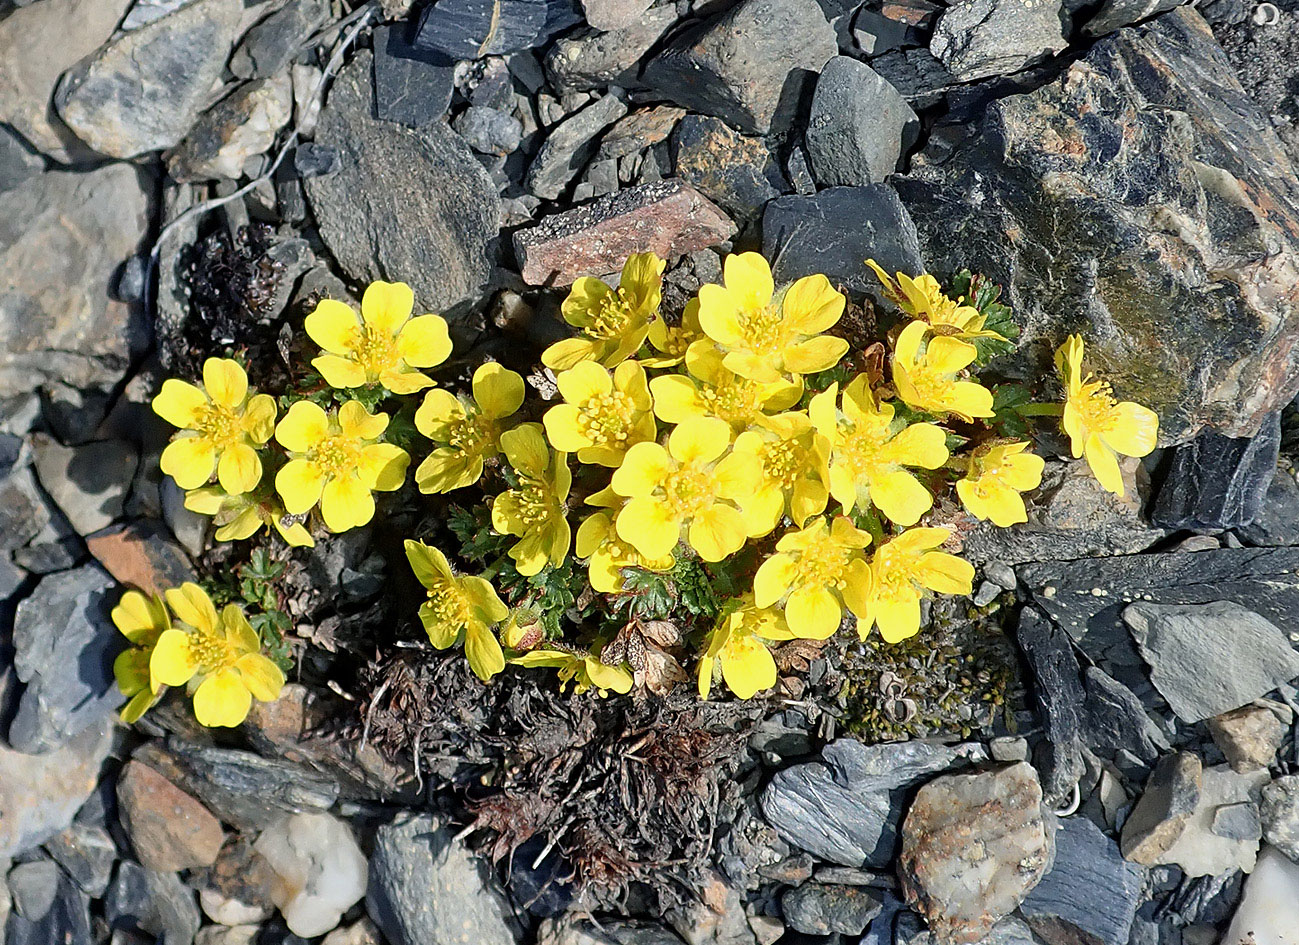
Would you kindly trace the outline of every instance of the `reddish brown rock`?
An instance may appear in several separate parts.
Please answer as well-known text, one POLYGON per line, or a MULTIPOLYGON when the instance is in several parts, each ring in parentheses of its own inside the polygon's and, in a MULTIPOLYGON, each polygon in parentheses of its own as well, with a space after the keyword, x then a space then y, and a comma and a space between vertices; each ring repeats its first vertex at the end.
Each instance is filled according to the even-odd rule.
POLYGON ((139 861, 146 868, 160 872, 174 872, 184 869, 211 866, 216 860, 224 841, 224 833, 220 821, 202 804, 153 769, 137 761, 131 761, 123 769, 116 786, 121 814, 139 861))
POLYGON ((607 275, 618 271, 631 253, 651 251, 662 257, 672 257, 713 246, 731 237, 736 232, 733 222, 718 208, 689 184, 668 179, 625 190, 564 213, 551 216, 514 235, 514 245, 524 281, 532 285, 569 285, 579 277, 607 275))
POLYGON ((195 573, 183 550, 159 525, 145 522, 138 522, 87 539, 87 545, 91 553, 118 582, 136 587, 148 593, 160 593, 164 590, 195 579, 195 573))

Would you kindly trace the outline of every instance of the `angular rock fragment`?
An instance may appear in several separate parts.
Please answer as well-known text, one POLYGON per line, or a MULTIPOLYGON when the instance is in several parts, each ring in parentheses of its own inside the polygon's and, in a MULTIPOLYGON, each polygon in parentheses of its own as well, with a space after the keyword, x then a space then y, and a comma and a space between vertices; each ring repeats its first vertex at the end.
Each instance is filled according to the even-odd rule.
POLYGON ((1015 638, 1032 674, 1034 697, 1044 724, 1045 736, 1041 749, 1042 780, 1047 797, 1062 800, 1083 774, 1080 734, 1085 696, 1078 663, 1066 634, 1034 608, 1026 606, 1020 613, 1015 638))
POLYGON ((1264 839, 1299 865, 1299 775, 1287 775, 1277 778, 1263 787, 1261 795, 1260 816, 1264 839))
POLYGON ((651 6, 653 0, 582 0, 582 7, 585 18, 592 28, 601 31, 608 31, 622 28, 633 22, 651 6))
POLYGON ((272 12, 250 29, 240 42, 230 59, 230 69, 236 76, 246 79, 268 79, 278 74, 289 65, 312 34, 326 24, 331 14, 328 0, 290 0, 279 9, 272 12))
POLYGON ((805 137, 808 153, 817 182, 822 186, 857 186, 880 182, 896 171, 901 154, 913 145, 919 131, 919 119, 898 91, 866 64, 848 56, 836 56, 826 63, 817 80, 805 137))
POLYGON ((785 187, 783 176, 762 138, 739 134, 720 119, 696 115, 688 115, 677 124, 672 136, 673 159, 676 176, 688 181, 740 223, 747 223, 759 217, 765 204, 782 193, 785 187))
POLYGON ((449 107, 454 88, 455 65, 453 60, 440 53, 420 49, 407 41, 401 26, 388 25, 376 29, 373 34, 373 72, 375 117, 417 128, 423 127, 443 116, 449 107))
POLYGON ((577 31, 559 38, 546 53, 545 68, 555 86, 560 89, 583 90, 603 89, 612 86, 627 87, 640 84, 638 80, 641 59, 677 19, 676 9, 671 3, 651 8, 624 27, 608 32, 577 31))
POLYGON ((788 890, 781 897, 781 909, 786 923, 796 931, 811 935, 841 934, 846 935, 860 935, 874 918, 879 915, 883 907, 879 899, 863 887, 813 883, 808 883, 788 890))
POLYGON ((270 891, 271 898, 280 910, 290 931, 299 936, 309 938, 325 934, 337 926, 343 914, 364 896, 367 888, 368 863, 347 823, 326 813, 302 813, 292 815, 262 832, 254 844, 254 849, 269 865, 274 875, 270 891))
POLYGON ((173 179, 183 182, 216 179, 238 180, 248 159, 266 152, 273 146, 279 131, 290 121, 293 106, 290 82, 286 74, 276 78, 251 82, 237 89, 202 115, 187 136, 168 157, 168 170, 173 179))
POLYGON ((1225 764, 1204 769, 1199 801, 1175 842, 1158 858, 1157 863, 1178 865, 1189 877, 1220 875, 1235 870, 1250 872, 1254 867, 1261 837, 1259 810, 1262 787, 1269 782, 1268 772, 1259 770, 1237 774, 1225 764))
POLYGON ((1061 0, 957 0, 938 17, 930 43, 930 50, 958 80, 969 81, 1012 73, 1065 48, 1067 41, 1062 33, 1061 0))
POLYGON ((1261 514, 1268 489, 1275 475, 1281 437, 1280 413, 1266 416, 1257 435, 1245 438, 1226 437, 1211 431, 1204 432, 1193 440, 1172 449, 1170 458, 1166 458, 1167 472, 1155 495, 1150 512, 1152 522, 1170 529, 1233 528, 1250 524, 1261 514))
POLYGON ((1124 858, 1132 862, 1148 866, 1157 864, 1182 834, 1200 800, 1203 775, 1203 766, 1198 756, 1184 751, 1164 756, 1154 768, 1137 803, 1124 825, 1121 840, 1121 847, 1124 858))
POLYGON ((129 835, 137 857, 146 868, 163 873, 209 866, 215 861, 225 838, 221 824, 208 809, 153 769, 137 761, 130 761, 123 769, 117 781, 117 792, 123 824, 129 835))
POLYGON ((456 60, 477 59, 541 46, 556 33, 580 21, 580 17, 566 0, 439 0, 426 8, 414 37, 414 43, 421 48, 437 52, 456 60))
POLYGON ((1227 712, 1208 720, 1209 733, 1234 771, 1241 772, 1266 768, 1275 762, 1277 753, 1287 733, 1288 725, 1283 724, 1276 711, 1263 704, 1246 706, 1227 712))
POLYGON ((627 113, 627 105, 619 95, 611 92, 566 119, 548 131, 541 148, 529 168, 526 183, 530 192, 543 199, 555 200, 584 166, 596 147, 596 138, 607 127, 627 113))
POLYGON ((163 945, 189 945, 202 923, 194 892, 185 885, 178 874, 157 872, 143 868, 135 862, 127 860, 119 864, 104 904, 105 915, 112 927, 154 936, 163 945))
POLYGON ((1171 10, 1182 4, 1185 0, 1105 0, 1094 14, 1083 26, 1083 32, 1089 36, 1102 36, 1121 28, 1171 10))
POLYGON ((7 859, 41 844, 69 826, 73 817, 92 792, 99 780, 100 768, 111 747, 113 726, 105 721, 82 731, 62 748, 44 755, 26 755, 0 743, 0 859, 7 859))

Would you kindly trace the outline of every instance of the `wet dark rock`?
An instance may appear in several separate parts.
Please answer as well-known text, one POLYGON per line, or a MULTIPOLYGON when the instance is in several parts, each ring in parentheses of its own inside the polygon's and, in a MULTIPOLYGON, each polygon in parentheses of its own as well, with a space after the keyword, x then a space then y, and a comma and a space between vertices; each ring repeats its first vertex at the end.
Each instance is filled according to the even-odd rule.
POLYGON ((722 118, 742 132, 762 134, 788 127, 814 75, 838 51, 834 33, 815 0, 744 0, 732 8, 670 40, 645 67, 643 81, 671 101, 695 111, 722 118))
POLYGON ((1180 752, 1162 757, 1147 779, 1143 793, 1124 824, 1121 839, 1122 856, 1128 861, 1149 866, 1163 861, 1162 857, 1178 842, 1200 801, 1203 779, 1203 766, 1198 756, 1187 752, 1180 752))
POLYGON ((92 824, 74 823, 65 830, 45 842, 45 849, 51 856, 69 875, 76 884, 93 898, 102 898, 111 877, 112 867, 118 856, 117 849, 111 836, 103 827, 92 824))
POLYGON ((1232 528, 1250 524, 1261 514, 1267 491, 1275 475, 1281 437, 1280 413, 1265 416, 1257 436, 1233 439, 1208 430, 1189 442, 1173 448, 1165 459, 1168 471, 1154 498, 1150 514, 1153 522, 1171 529, 1232 528))
POLYGON ((1262 616, 1240 604, 1222 601, 1191 605, 1134 603, 1123 610, 1123 619, 1131 631, 1143 659, 1149 665, 1154 686, 1184 722, 1201 721, 1246 704, 1299 675, 1299 657, 1282 630, 1262 616))
POLYGON ((402 25, 387 25, 376 29, 373 34, 373 72, 375 113, 378 118, 420 128, 442 117, 449 106, 454 88, 455 63, 444 54, 419 48, 408 42, 402 25))
POLYGON ((1034 697, 1046 736, 1041 743, 1039 763, 1044 792, 1049 799, 1060 800, 1072 789, 1083 773, 1081 747, 1082 717, 1085 695, 1078 664, 1067 634, 1033 607, 1025 607, 1020 614, 1015 637, 1032 674, 1034 697))
POLYGON ((328 0, 290 0, 287 4, 264 18, 249 30, 236 48, 230 59, 229 68, 236 76, 246 79, 266 79, 280 73, 297 55, 312 34, 326 24, 331 14, 328 0))
POLYGON ((104 903, 105 916, 112 928, 158 935, 161 945, 190 945, 201 924, 201 915, 193 890, 186 887, 177 874, 153 872, 131 861, 123 861, 118 867, 104 903))
POLYGON ((51 906, 39 920, 31 921, 18 914, 11 915, 3 930, 5 934, 5 945, 92 945, 97 941, 91 927, 90 898, 66 877, 60 877, 51 906))
POLYGON ((1299 264, 1299 183, 1268 118, 1244 94, 1202 18, 1182 7, 1150 23, 1103 39, 1059 79, 1035 91, 996 100, 973 134, 947 154, 933 152, 913 164, 912 176, 895 182, 919 229, 929 268, 942 275, 967 267, 1003 284, 1022 330, 1019 352, 998 366, 1019 376, 1038 378, 1051 373, 1051 353, 1068 331, 1088 330, 1090 366, 1113 382, 1118 398, 1139 400, 1160 412, 1162 441, 1182 443, 1206 424, 1226 436, 1251 436, 1265 416, 1291 400, 1299 383, 1299 307, 1292 297, 1293 280, 1279 271, 1299 264))
POLYGON ((313 142, 304 142, 295 149, 294 160, 294 167, 301 178, 321 177, 337 173, 341 167, 342 161, 339 151, 334 148, 320 145, 313 142))
POLYGON ((909 742, 866 746, 852 739, 840 739, 825 747, 819 761, 796 765, 776 773, 761 795, 762 813, 785 841, 824 860, 847 866, 884 867, 892 862, 905 792, 932 774, 985 757, 981 746, 965 745, 954 748, 921 742, 909 742))
POLYGON ((63 748, 44 755, 25 755, 0 743, 0 859, 6 859, 41 844, 68 827, 77 811, 91 794, 99 779, 100 766, 107 756, 112 740, 112 725, 105 722, 80 732, 63 748))
POLYGON ((337 261, 352 278, 365 282, 397 277, 412 285, 418 307, 436 312, 478 297, 491 272, 492 243, 498 233, 499 203, 496 186, 463 140, 440 121, 415 131, 372 118, 371 54, 361 53, 342 71, 335 82, 317 128, 317 143, 337 149, 342 162, 338 174, 308 178, 305 186, 324 239, 337 261))
POLYGON ((509 864, 508 886, 515 901, 525 903, 528 912, 535 916, 550 917, 563 915, 573 904, 576 894, 573 883, 574 865, 557 847, 547 848, 548 842, 545 837, 536 836, 518 847, 509 864))
POLYGON ((1252 522, 1236 529, 1236 533, 1245 544, 1258 547, 1299 545, 1299 486, 1291 469, 1278 470, 1269 485, 1258 514, 1252 522))
POLYGON ((779 196, 785 189, 784 177, 762 137, 741 135, 720 119, 697 115, 687 115, 677 125, 671 138, 675 175, 688 181, 721 207, 738 223, 745 224, 757 219, 768 201, 779 196))
POLYGON ((367 911, 392 945, 514 945, 520 935, 510 908, 485 863, 467 851, 450 830, 440 825, 432 816, 405 813, 376 832, 366 904, 367 911))
POLYGON ((569 0, 440 0, 426 9, 412 41, 421 48, 437 52, 456 60, 475 59, 543 46, 550 37, 580 21, 581 17, 569 0))
POLYGON ((30 151, 28 147, 9 126, 0 124, 0 193, 13 189, 34 177, 44 169, 45 163, 42 159, 30 151))
POLYGON ((1106 0, 1093 15, 1083 24, 1083 33, 1093 37, 1105 35, 1119 29, 1171 10, 1182 4, 1186 0, 1106 0))
POLYGON ((914 144, 919 131, 919 120, 902 95, 865 63, 846 56, 836 56, 826 63, 817 80, 805 135, 807 151, 817 182, 821 187, 866 185, 879 182, 896 171, 900 156, 914 144))
POLYGON ((711 202, 687 183, 669 179, 627 189, 566 212, 547 217, 532 227, 515 232, 513 241, 523 280, 530 285, 568 285, 581 275, 606 275, 619 271, 628 255, 649 250, 667 259, 720 244, 735 234, 734 224, 711 202))
POLYGON ((1061 4, 1058 0, 1031 2, 1024 0, 959 0, 938 16, 930 43, 930 50, 958 80, 968 81, 1012 73, 1065 48, 1067 42, 1062 33, 1061 4))
POLYGON ((14 620, 14 665, 19 679, 26 684, 7 736, 10 746, 21 752, 44 753, 64 747, 72 737, 110 716, 122 700, 114 682, 112 664, 124 642, 107 615, 116 598, 112 581, 99 567, 87 566, 78 570, 47 575, 17 608, 14 620))
POLYGON ((1146 870, 1123 859, 1117 843, 1084 816, 1066 818, 1055 836, 1056 852, 1053 866, 1020 905, 1020 912, 1038 935, 1050 945, 1078 942, 1082 945, 1127 945, 1135 912, 1141 901, 1146 870))
POLYGON ((173 180, 185 182, 219 179, 238 179, 249 161, 271 150, 279 131, 291 120, 293 107, 290 80, 286 74, 270 79, 254 81, 241 86, 204 113, 186 137, 168 157, 168 171, 173 180))
POLYGON ((959 81, 927 49, 910 47, 889 52, 870 61, 871 67, 897 91, 915 109, 924 109, 932 107, 942 102, 947 91, 958 85, 959 81))
POLYGON ((893 188, 885 183, 851 188, 830 188, 812 196, 783 196, 768 203, 763 216, 763 254, 772 261, 776 282, 789 282, 810 272, 825 273, 832 283, 850 291, 880 299, 878 281, 863 262, 871 256, 887 271, 925 272, 914 225, 893 188))
MULTIPOLYGON (((1192 877, 1183 876, 1180 883, 1159 905, 1154 915, 1165 920, 1174 922, 1178 925, 1219 925, 1231 917, 1240 902, 1244 875, 1239 869, 1232 869, 1216 875, 1192 877)), ((1225 941, 1232 942, 1236 941, 1229 937, 1225 941)))
POLYGON ((883 906, 879 899, 862 887, 816 883, 808 883, 786 891, 781 899, 782 914, 787 925, 800 933, 815 935, 839 934, 848 935, 860 935, 869 923, 881 913, 883 906))
POLYGON ((477 151, 484 154, 503 156, 518 150, 522 136, 522 127, 518 119, 495 109, 481 106, 471 106, 452 120, 452 127, 477 151))
POLYGON ((595 150, 597 136, 614 122, 627 113, 627 105, 619 93, 615 90, 580 110, 549 130, 539 151, 529 167, 526 179, 527 190, 539 198, 553 200, 559 197, 581 170, 595 150))
POLYGON ((62 119, 89 147, 112 158, 128 158, 177 145, 192 127, 214 84, 220 79, 243 9, 239 0, 198 0, 167 16, 118 37, 61 79, 54 102, 62 119))
POLYGON ((1083 741, 1090 750, 1112 758, 1125 751, 1148 765, 1171 747, 1165 735, 1151 719, 1140 699, 1129 689, 1096 666, 1088 666, 1084 674, 1086 701, 1083 714, 1083 741))
POLYGON ((16 914, 34 924, 45 918, 55 901, 61 876, 59 866, 51 860, 39 859, 19 864, 10 870, 5 880, 16 914))
POLYGON ((546 53, 545 69, 557 89, 584 90, 602 89, 612 85, 626 87, 637 85, 641 58, 677 20, 676 8, 671 4, 664 4, 648 10, 626 26, 608 32, 576 31, 557 40, 546 53))

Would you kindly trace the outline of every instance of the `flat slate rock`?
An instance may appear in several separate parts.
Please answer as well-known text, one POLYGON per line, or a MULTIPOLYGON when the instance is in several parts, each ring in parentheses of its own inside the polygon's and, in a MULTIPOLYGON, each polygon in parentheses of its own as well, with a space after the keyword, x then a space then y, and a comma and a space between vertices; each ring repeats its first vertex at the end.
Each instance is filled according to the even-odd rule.
POLYGON ((1084 771, 1081 742, 1085 693, 1077 660, 1068 637, 1059 627, 1030 605, 1021 610, 1017 625, 1016 640, 1032 675, 1034 697, 1046 736, 1040 750, 1041 778, 1044 792, 1049 799, 1059 801, 1077 784, 1084 771))
POLYGON ((407 41, 402 25, 386 25, 373 31, 373 73, 375 112, 377 118, 419 128, 439 119, 447 112, 454 89, 455 62, 444 54, 419 48, 407 41))

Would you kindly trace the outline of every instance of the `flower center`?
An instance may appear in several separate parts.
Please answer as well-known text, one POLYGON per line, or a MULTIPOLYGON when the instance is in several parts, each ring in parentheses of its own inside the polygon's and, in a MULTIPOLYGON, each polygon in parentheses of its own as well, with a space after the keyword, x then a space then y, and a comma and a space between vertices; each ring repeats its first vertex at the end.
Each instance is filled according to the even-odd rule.
POLYGON ((899 464, 887 453, 888 434, 887 427, 875 426, 856 426, 845 434, 836 449, 837 458, 841 459, 857 479, 868 475, 882 466, 899 464))
POLYGON ((590 310, 591 324, 586 330, 589 335, 604 339, 619 339, 626 333, 632 322, 632 304, 623 288, 619 288, 605 296, 590 310))
POLYGON ((746 426, 752 419, 761 413, 761 408, 756 387, 751 384, 737 382, 717 387, 704 385, 700 391, 700 397, 706 406, 706 414, 725 420, 734 427, 746 426))
POLYGON ((671 357, 683 357, 690 344, 694 339, 694 334, 683 326, 667 327, 663 345, 663 353, 671 357))
POLYGON ((778 483, 786 491, 790 490, 802 472, 809 468, 807 452, 795 441, 791 440, 771 441, 765 445, 761 453, 761 460, 764 472, 768 479, 778 483))
POLYGON ((195 428, 220 451, 239 442, 243 434, 242 418, 228 408, 213 402, 199 408, 195 428))
POLYGON ((800 582, 806 585, 825 586, 841 592, 846 586, 847 565, 853 551, 832 543, 828 540, 824 540, 809 548, 800 552, 798 561, 800 582))
POLYGON ((578 426, 582 433, 597 447, 621 448, 626 446, 631 433, 634 405, 630 396, 617 390, 593 396, 579 406, 578 426))
POLYGON ((399 359, 395 336, 390 332, 367 325, 359 329, 353 347, 354 359, 364 367, 370 377, 375 378, 384 370, 394 367, 399 359))
POLYGON ((208 674, 233 664, 238 657, 232 645, 223 638, 198 632, 190 635, 188 643, 191 658, 198 667, 201 674, 208 674))
POLYGON ((889 545, 885 545, 875 555, 874 568, 879 596, 885 599, 895 599, 901 596, 909 596, 913 590, 912 569, 918 559, 917 555, 894 551, 889 545))
POLYGON ((442 581, 437 588, 428 590, 428 600, 430 609, 435 620, 440 624, 459 628, 468 624, 469 616, 469 604, 464 594, 451 582, 442 581))
POLYGON ((715 502, 717 490, 712 470, 707 466, 698 462, 691 462, 681 466, 663 482, 664 501, 675 518, 688 519, 715 502))
POLYGON ((930 405, 939 405, 943 403, 950 392, 952 380, 948 376, 938 373, 928 362, 925 356, 918 358, 911 370, 907 372, 907 377, 921 400, 930 405))
POLYGON ((463 417, 453 421, 449 426, 446 443, 451 447, 469 455, 475 455, 486 452, 494 438, 493 424, 471 408, 463 417))
POLYGON ((737 319, 746 342, 751 350, 775 354, 784 344, 783 315, 773 304, 760 308, 737 312, 737 319))
POLYGON ((520 488, 512 490, 508 493, 516 500, 518 515, 526 529, 530 529, 545 522, 550 516, 554 508, 549 487, 544 481, 520 475, 520 488))
POLYGON ((328 476, 335 477, 356 471, 360 457, 360 443, 355 439, 339 434, 326 435, 322 441, 308 451, 306 455, 307 461, 315 465, 328 476))
POLYGON ((1082 384, 1080 392, 1071 400, 1085 427, 1097 431, 1106 429, 1111 421, 1115 404, 1112 388, 1108 382, 1096 380, 1089 375, 1089 379, 1082 384))

